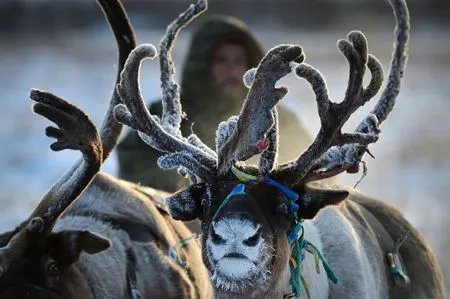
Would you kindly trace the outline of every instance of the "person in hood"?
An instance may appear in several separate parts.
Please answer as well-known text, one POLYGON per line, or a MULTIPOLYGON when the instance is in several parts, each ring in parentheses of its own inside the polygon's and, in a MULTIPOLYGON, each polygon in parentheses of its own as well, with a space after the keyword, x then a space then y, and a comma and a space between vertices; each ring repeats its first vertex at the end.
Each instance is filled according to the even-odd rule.
MULTIPOLYGON (((210 18, 202 23, 193 34, 181 77, 181 105, 188 118, 182 120, 181 129, 184 137, 190 135, 192 131, 206 144, 211 148, 215 149, 215 135, 218 124, 233 115, 238 115, 248 90, 244 85, 242 78, 245 71, 258 65, 264 54, 262 47, 244 23, 236 18, 224 16, 216 16, 210 18)), ((163 170, 158 167, 156 162, 160 153, 143 142, 134 130, 120 142, 117 148, 120 178, 165 191, 173 192, 185 186, 188 181, 177 174, 175 170, 163 170)), ((310 136, 300 124, 295 114, 279 104, 278 107, 280 135, 279 159, 284 162, 293 159, 311 142, 310 136)), ((162 112, 162 103, 158 101, 150 105, 150 112, 160 116, 162 112)))

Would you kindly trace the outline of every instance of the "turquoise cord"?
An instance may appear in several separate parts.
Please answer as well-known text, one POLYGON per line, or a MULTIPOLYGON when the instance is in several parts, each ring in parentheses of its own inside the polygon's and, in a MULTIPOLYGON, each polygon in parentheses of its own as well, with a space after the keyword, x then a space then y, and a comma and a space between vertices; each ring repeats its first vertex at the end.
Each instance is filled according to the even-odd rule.
POLYGON ((227 196, 216 211, 214 215, 213 220, 215 219, 221 210, 229 201, 233 196, 242 196, 246 194, 245 191, 245 185, 242 183, 234 187, 233 189, 227 196))

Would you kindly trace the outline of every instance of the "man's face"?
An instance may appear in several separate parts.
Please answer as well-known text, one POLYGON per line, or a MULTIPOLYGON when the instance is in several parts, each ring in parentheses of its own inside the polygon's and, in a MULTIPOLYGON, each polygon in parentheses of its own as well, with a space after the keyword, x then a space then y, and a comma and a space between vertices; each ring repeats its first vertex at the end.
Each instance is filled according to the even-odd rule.
POLYGON ((242 77, 248 67, 245 48, 242 45, 230 43, 224 43, 218 47, 213 55, 211 67, 211 74, 216 84, 224 89, 233 88, 243 85, 242 81, 242 77))

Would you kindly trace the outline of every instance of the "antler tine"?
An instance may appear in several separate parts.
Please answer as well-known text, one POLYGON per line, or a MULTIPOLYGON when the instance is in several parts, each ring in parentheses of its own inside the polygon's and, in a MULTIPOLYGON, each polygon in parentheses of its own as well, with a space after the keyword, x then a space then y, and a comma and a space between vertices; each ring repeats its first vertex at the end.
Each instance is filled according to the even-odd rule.
POLYGON ((388 80, 386 86, 382 92, 380 99, 372 112, 377 118, 380 125, 385 120, 394 107, 398 94, 399 94, 404 70, 406 66, 408 55, 409 32, 410 26, 410 21, 409 12, 405 0, 393 0, 389 2, 393 8, 397 23, 395 31, 396 40, 395 43, 395 48, 392 57, 388 80))
POLYGON ((37 90, 32 90, 29 97, 36 102, 33 106, 33 111, 57 124, 58 128, 50 126, 46 128, 46 135, 58 140, 51 145, 51 150, 58 151, 66 149, 79 150, 83 156, 82 162, 77 162, 66 175, 57 181, 45 195, 31 215, 17 230, 18 231, 9 241, 6 247, 0 248, 0 275, 9 269, 10 265, 20 259, 24 251, 44 238, 49 234, 58 218, 67 208, 83 191, 98 172, 103 160, 102 146, 99 135, 95 126, 81 110, 74 106, 50 93, 37 90))
POLYGON ((261 61, 254 75, 254 79, 238 119, 236 127, 231 136, 225 142, 218 152, 219 160, 218 171, 219 175, 223 176, 227 174, 234 162, 241 160, 245 160, 258 153, 260 153, 267 149, 269 145, 266 136, 269 130, 274 124, 273 107, 287 94, 287 88, 283 87, 275 88, 276 82, 291 71, 291 63, 295 60, 303 60, 302 50, 299 46, 291 45, 281 45, 271 49, 264 57, 261 61))
POLYGON ((268 138, 269 145, 267 149, 261 155, 259 162, 259 168, 262 175, 268 175, 276 167, 278 156, 279 133, 278 120, 278 113, 275 105, 272 111, 274 118, 274 124, 271 128, 267 134, 268 138))
MULTIPOLYGON (((393 8, 396 22, 394 52, 393 52, 388 80, 377 104, 371 112, 359 125, 355 131, 357 135, 366 134, 375 135, 379 133, 379 126, 387 117, 392 110, 400 90, 401 80, 406 65, 410 23, 409 22, 409 13, 405 0, 393 0, 389 2, 393 8)), ((355 143, 332 147, 315 162, 310 172, 303 180, 304 182, 332 177, 342 172, 346 171, 350 172, 359 164, 364 154, 367 150, 368 143, 362 142, 361 143, 355 142, 355 143)), ((380 64, 375 57, 369 55, 368 67, 372 74, 372 79, 368 86, 364 92, 364 97, 373 97, 377 92, 382 80, 382 69, 380 64)))
MULTIPOLYGON (((278 120, 278 113, 275 105, 272 111, 274 118, 274 123, 267 134, 268 138, 266 142, 266 147, 269 143, 267 150, 263 151, 260 158, 258 168, 260 173, 265 176, 269 174, 276 167, 278 158, 279 131, 278 120)), ((243 81, 247 88, 250 88, 254 80, 256 68, 252 68, 245 73, 243 77, 243 81)))
POLYGON ((382 74, 381 67, 377 68, 376 59, 370 55, 370 69, 372 77, 367 90, 362 87, 365 70, 369 60, 367 52, 367 40, 361 32, 353 31, 348 36, 349 41, 341 40, 338 43, 338 48, 345 56, 350 66, 349 75, 349 81, 344 100, 340 103, 335 103, 330 100, 328 94, 325 81, 321 73, 306 63, 301 64, 296 67, 296 74, 305 79, 310 83, 316 96, 316 100, 321 123, 321 127, 315 139, 308 149, 293 162, 281 166, 274 175, 281 178, 282 181, 289 185, 294 185, 303 179, 309 172, 319 158, 333 145, 340 144, 356 143, 366 145, 377 141, 378 137, 375 133, 362 133, 358 132, 351 134, 345 134, 341 133, 342 127, 353 112, 363 105, 374 96, 381 86, 382 78, 380 78, 382 74))
POLYGON ((77 162, 74 167, 50 189, 31 216, 31 218, 40 217, 44 220, 46 230, 50 229, 48 224, 52 224, 59 216, 70 204, 87 186, 99 170, 103 160, 103 155, 102 146, 98 131, 95 126, 86 114, 75 106, 50 93, 33 89, 30 94, 30 98, 36 102, 33 107, 34 112, 42 116, 47 118, 57 124, 59 128, 51 127, 46 128, 46 136, 54 138, 58 140, 50 146, 53 151, 60 151, 66 149, 79 150, 83 156, 82 166, 80 168, 77 162))
POLYGON ((204 0, 199 0, 195 5, 193 4, 168 26, 165 34, 160 43, 160 75, 162 94, 163 111, 161 124, 164 130, 169 133, 176 136, 181 136, 180 127, 182 119, 182 110, 180 100, 179 87, 173 78, 175 72, 173 60, 171 55, 173 43, 178 35, 179 31, 199 15, 207 9, 207 2, 204 0))
MULTIPOLYGON (((115 38, 119 52, 118 57, 118 67, 115 85, 119 83, 120 79, 120 74, 125 64, 125 62, 130 52, 136 47, 136 43, 133 29, 130 23, 124 8, 119 0, 109 1, 111 0, 97 0, 104 14, 107 19, 115 38)), ((103 160, 107 160, 106 159, 116 144, 121 132, 122 125, 116 121, 113 114, 114 108, 117 104, 121 103, 121 100, 117 93, 116 88, 114 88, 112 97, 110 101, 109 107, 103 120, 100 133, 103 146, 103 160)))
POLYGON ((231 116, 228 120, 220 122, 216 131, 216 136, 215 140, 216 146, 216 152, 219 153, 224 144, 229 140, 237 126, 238 118, 239 120, 238 116, 231 116))
POLYGON ((211 171, 187 153, 183 152, 179 153, 174 153, 165 155, 158 158, 157 163, 160 168, 165 169, 177 169, 181 165, 190 171, 189 175, 194 174, 199 177, 205 182, 209 182, 213 181, 213 177, 211 175, 211 171))
POLYGON ((12 235, 8 241, 4 246, 0 248, 0 278, 11 268, 11 266, 15 263, 21 259, 25 251, 29 248, 30 244, 36 244, 42 237, 42 232, 44 227, 44 223, 42 218, 37 217, 23 223, 23 227, 17 229, 17 232, 12 235))
POLYGON ((217 153, 214 151, 201 141, 201 140, 196 134, 192 134, 188 136, 187 141, 188 143, 193 145, 203 150, 211 156, 217 159, 217 153))

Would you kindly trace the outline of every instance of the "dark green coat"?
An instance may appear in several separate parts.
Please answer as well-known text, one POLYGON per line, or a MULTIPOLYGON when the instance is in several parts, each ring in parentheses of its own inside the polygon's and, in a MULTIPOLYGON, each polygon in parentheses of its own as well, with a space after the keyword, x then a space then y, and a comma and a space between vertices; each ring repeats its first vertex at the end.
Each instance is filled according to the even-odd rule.
MULTIPOLYGON (((188 136, 192 130, 199 136, 201 140, 214 149, 216 128, 220 121, 226 120, 233 115, 238 115, 247 91, 242 84, 242 92, 233 97, 221 93, 220 88, 215 85, 209 74, 210 64, 212 51, 217 42, 229 40, 245 45, 248 53, 249 68, 257 66, 264 53, 261 46, 250 32, 244 23, 234 18, 221 16, 211 18, 199 25, 193 35, 182 73, 181 90, 181 100, 183 111, 187 114, 187 119, 183 120, 181 129, 184 136, 188 136)), ((135 132, 130 132, 119 144, 117 148, 119 164, 119 176, 124 179, 162 190, 173 192, 187 184, 187 180, 183 179, 175 170, 162 170, 158 168, 156 161, 160 154, 142 141, 135 132)), ((278 109, 280 124, 280 161, 286 161, 292 159, 304 149, 310 141, 310 137, 299 123, 294 113, 279 105, 278 109)), ((159 101, 150 106, 150 112, 161 116, 162 109, 161 102, 159 101)))

